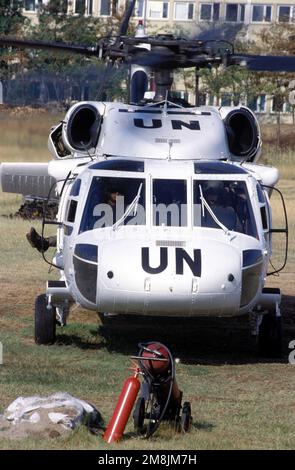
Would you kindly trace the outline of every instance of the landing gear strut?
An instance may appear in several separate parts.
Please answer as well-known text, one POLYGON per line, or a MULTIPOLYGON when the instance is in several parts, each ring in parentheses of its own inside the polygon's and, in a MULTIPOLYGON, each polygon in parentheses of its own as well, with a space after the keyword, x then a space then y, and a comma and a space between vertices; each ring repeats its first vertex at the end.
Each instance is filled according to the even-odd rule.
POLYGON ((45 345, 54 344, 56 337, 56 312, 54 307, 48 305, 47 300, 47 296, 44 294, 40 294, 42 295, 37 296, 35 303, 35 342, 40 345, 45 345))
POLYGON ((260 354, 264 356, 271 357, 280 357, 282 353, 282 320, 281 316, 276 315, 276 312, 271 312, 262 316, 262 320, 259 327, 258 340, 258 349, 260 354))

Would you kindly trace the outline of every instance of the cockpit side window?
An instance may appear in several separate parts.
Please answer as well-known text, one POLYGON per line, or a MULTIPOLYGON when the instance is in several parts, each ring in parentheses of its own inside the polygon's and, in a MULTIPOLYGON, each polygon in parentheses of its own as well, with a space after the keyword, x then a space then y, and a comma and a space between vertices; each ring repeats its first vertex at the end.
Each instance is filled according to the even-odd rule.
POLYGON ((263 230, 266 231, 268 230, 268 217, 266 207, 266 199, 262 188, 260 184, 261 183, 257 183, 257 190, 258 200, 260 204, 260 212, 263 230))
POLYGON ((194 225, 197 226, 213 228, 220 228, 206 207, 206 202, 215 216, 227 229, 238 232, 258 238, 257 229, 253 211, 246 184, 244 181, 208 180, 194 180, 194 225))
POLYGON ((257 189, 257 194, 259 203, 264 204, 266 203, 266 199, 262 188, 261 187, 261 186, 258 182, 256 187, 257 189))
POLYGON ((187 185, 186 180, 162 179, 153 179, 153 225, 160 226, 187 226, 187 185))
POLYGON ((81 185, 81 179, 79 178, 77 178, 73 183, 71 188, 70 195, 75 197, 79 196, 80 189, 81 185))
POLYGON ((117 222, 121 220, 123 225, 143 225, 146 223, 145 212, 145 180, 142 178, 105 177, 95 176, 92 180, 86 201, 81 221, 79 233, 94 229, 112 226, 117 222), (128 212, 130 205, 132 210, 128 212))
POLYGON ((70 200, 67 215, 67 221, 73 223, 75 222, 75 219, 77 207, 78 202, 75 200, 70 200))

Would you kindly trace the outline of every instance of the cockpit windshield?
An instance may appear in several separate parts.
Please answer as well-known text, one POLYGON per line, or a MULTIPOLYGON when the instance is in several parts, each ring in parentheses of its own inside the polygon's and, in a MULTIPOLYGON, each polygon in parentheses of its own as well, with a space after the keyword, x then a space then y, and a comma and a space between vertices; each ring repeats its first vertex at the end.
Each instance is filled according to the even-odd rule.
POLYGON ((153 225, 160 226, 187 226, 187 181, 178 179, 153 179, 153 225))
MULTIPOLYGON (((147 224, 146 213, 146 183, 145 178, 139 178, 108 176, 94 176, 87 195, 81 221, 79 233, 99 228, 110 227, 116 230, 122 225, 143 225, 147 224)), ((245 181, 237 180, 211 180, 195 179, 193 183, 193 222, 195 227, 205 227, 238 232, 258 238, 258 233, 251 202, 245 181)), ((153 178, 151 187, 152 221, 154 226, 186 227, 188 223, 188 215, 192 209, 187 199, 187 192, 190 193, 190 188, 186 179, 175 179, 153 178)))
POLYGON ((122 225, 145 225, 145 180, 138 178, 110 177, 103 177, 95 176, 92 181, 87 198, 81 222, 79 233, 98 228, 116 226, 117 221, 122 225), (131 204, 132 206, 130 212, 128 208, 131 204))
POLYGON ((227 229, 255 237, 258 237, 253 211, 246 184, 244 181, 196 180, 194 183, 194 226, 214 228, 220 228, 221 224, 227 229), (205 206, 208 204, 211 211, 205 206))

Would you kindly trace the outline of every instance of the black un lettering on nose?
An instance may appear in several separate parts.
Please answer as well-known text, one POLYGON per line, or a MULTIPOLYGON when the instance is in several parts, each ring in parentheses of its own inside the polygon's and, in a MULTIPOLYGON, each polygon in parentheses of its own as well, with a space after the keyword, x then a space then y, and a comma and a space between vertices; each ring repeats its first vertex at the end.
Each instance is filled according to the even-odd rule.
POLYGON ((195 277, 201 277, 201 250, 199 249, 194 249, 194 259, 192 259, 189 255, 184 249, 180 248, 176 248, 176 274, 178 274, 183 275, 184 271, 184 261, 186 262, 195 277))
MULTIPOLYGON (((199 121, 190 121, 189 123, 179 120, 171 120, 172 129, 175 130, 182 130, 183 127, 192 130, 200 130, 200 126, 199 121)), ((154 129, 161 128, 162 126, 162 121, 159 119, 151 119, 151 124, 146 124, 143 119, 139 118, 135 118, 134 123, 135 127, 146 129, 154 129)))
MULTIPOLYGON (((175 250, 176 274, 183 275, 184 273, 184 261, 188 265, 193 275, 197 277, 201 277, 201 249, 194 249, 193 251, 194 255, 193 259, 183 248, 176 248, 175 250)), ((150 264, 149 247, 142 247, 142 267, 144 271, 150 274, 158 274, 162 272, 167 268, 168 264, 168 247, 160 247, 160 259, 158 267, 151 267, 150 264)))
POLYGON ((181 130, 183 126, 184 127, 191 130, 200 130, 200 126, 199 121, 190 121, 189 123, 179 120, 173 120, 171 121, 173 130, 181 130))
POLYGON ((162 123, 161 120, 157 119, 152 119, 152 125, 147 125, 145 124, 143 119, 134 119, 134 125, 139 128, 143 128, 152 129, 160 128, 162 127, 162 123))
POLYGON ((160 250, 160 262, 159 266, 154 268, 150 266, 149 252, 149 248, 147 247, 142 247, 142 267, 144 271, 150 274, 158 274, 162 272, 167 268, 168 262, 168 252, 167 247, 161 247, 160 250))

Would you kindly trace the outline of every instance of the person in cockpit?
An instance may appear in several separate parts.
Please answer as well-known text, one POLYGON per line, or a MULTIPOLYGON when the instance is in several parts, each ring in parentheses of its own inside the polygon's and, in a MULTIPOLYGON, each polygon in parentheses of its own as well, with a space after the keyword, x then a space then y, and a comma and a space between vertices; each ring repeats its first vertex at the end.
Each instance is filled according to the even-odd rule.
MULTIPOLYGON (((227 229, 232 230, 237 230, 237 226, 238 222, 237 215, 233 207, 228 204, 226 191, 222 191, 222 187, 219 185, 215 185, 213 186, 209 186, 204 192, 204 197, 207 202, 212 210, 214 214, 217 218, 227 229)), ((208 211, 206 209, 204 220, 202 226, 217 228, 218 226, 208 211)))
MULTIPOLYGON (((34 227, 31 227, 30 231, 26 234, 26 238, 32 247, 37 249, 40 253, 47 251, 49 247, 56 247, 57 243, 57 236, 43 237, 36 231, 34 227)), ((119 196, 122 196, 122 191, 114 185, 105 190, 105 203, 110 205, 114 212, 115 210, 117 201, 119 196)))

